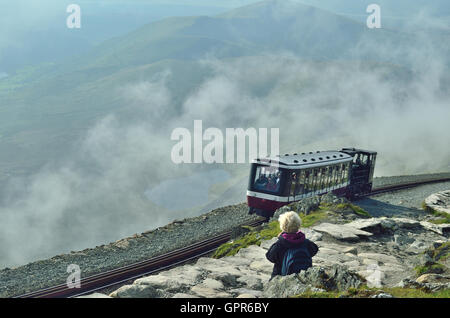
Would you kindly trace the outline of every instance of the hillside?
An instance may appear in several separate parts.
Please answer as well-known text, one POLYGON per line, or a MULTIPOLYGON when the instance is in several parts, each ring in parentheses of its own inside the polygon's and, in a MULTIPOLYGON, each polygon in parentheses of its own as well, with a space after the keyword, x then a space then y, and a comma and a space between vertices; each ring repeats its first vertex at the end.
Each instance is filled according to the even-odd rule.
MULTIPOLYGON (((367 36, 368 32, 361 24, 319 9, 292 3, 273 1, 264 2, 237 9, 216 17, 185 17, 169 18, 143 27, 126 35, 106 41, 89 52, 61 64, 49 64, 27 69, 14 76, 0 80, 0 137, 0 152, 7 171, 12 169, 8 174, 33 171, 51 158, 56 158, 67 151, 67 147, 78 138, 101 117, 118 110, 127 109, 127 102, 115 93, 124 84, 151 79, 154 75, 167 69, 174 73, 167 85, 175 101, 170 106, 172 111, 178 111, 185 99, 210 73, 196 63, 200 59, 211 57, 218 59, 287 52, 299 57, 317 60, 370 58, 370 56, 358 56, 353 49, 355 44, 367 36), (14 158, 25 158, 19 162, 13 162, 8 155, 17 154, 14 158), (52 150, 51 154, 41 153, 40 149, 52 150), (34 156, 30 162, 30 153, 34 156)), ((381 37, 385 41, 399 42, 399 35, 382 31, 373 41, 381 37)))
POLYGON ((390 30, 369 31, 364 24, 325 10, 287 1, 263 1, 216 16, 174 17, 151 23, 129 33, 103 42, 89 51, 62 62, 35 65, 0 80, 0 214, 7 216, 0 224, 0 258, 9 264, 20 264, 35 259, 110 241, 166 224, 174 219, 197 215, 221 205, 242 202, 248 165, 175 165, 170 158, 172 130, 177 127, 192 128, 194 119, 202 119, 205 127, 280 127, 281 151, 335 149, 346 145, 377 150, 380 154, 376 174, 381 175, 434 172, 448 168, 449 149, 444 136, 448 135, 448 58, 439 47, 444 41, 429 43, 430 37, 390 30), (174 193, 157 188, 165 181, 178 186, 185 196, 195 196, 197 188, 183 183, 186 177, 202 174, 215 169, 224 169, 230 177, 212 185, 206 182, 198 186, 207 199, 180 210, 182 199, 171 209, 151 201, 145 193, 162 193, 166 196, 157 202, 170 202, 174 193), (10 249, 9 242, 14 242, 15 249, 10 249))

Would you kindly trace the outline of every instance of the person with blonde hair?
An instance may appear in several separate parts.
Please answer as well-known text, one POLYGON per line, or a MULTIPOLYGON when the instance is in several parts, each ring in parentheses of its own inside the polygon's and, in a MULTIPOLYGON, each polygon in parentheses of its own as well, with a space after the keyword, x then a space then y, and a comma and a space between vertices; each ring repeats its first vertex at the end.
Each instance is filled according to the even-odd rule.
POLYGON ((316 244, 306 238, 304 233, 300 231, 300 228, 302 223, 298 214, 293 211, 289 211, 280 215, 279 220, 281 232, 278 236, 278 240, 271 246, 266 254, 267 259, 274 264, 271 280, 275 275, 289 275, 293 273, 297 273, 312 266, 312 257, 318 252, 318 248, 316 244))

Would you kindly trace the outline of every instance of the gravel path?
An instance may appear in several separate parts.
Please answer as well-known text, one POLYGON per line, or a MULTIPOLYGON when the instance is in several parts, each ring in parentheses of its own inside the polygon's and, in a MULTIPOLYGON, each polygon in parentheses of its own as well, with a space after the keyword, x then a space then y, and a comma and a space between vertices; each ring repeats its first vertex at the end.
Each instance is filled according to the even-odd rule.
POLYGON ((445 190, 450 189, 450 181, 448 182, 431 184, 420 186, 405 190, 401 190, 372 196, 369 198, 362 199, 357 201, 356 204, 362 207, 374 217, 378 217, 385 216, 390 217, 394 216, 399 217, 413 217, 419 219, 430 217, 422 212, 422 203, 424 202, 425 198, 434 193, 445 190))
MULTIPOLYGON (((68 276, 67 269, 68 265, 75 264, 79 266, 82 272, 80 276, 85 277, 156 256, 209 237, 215 233, 232 229, 243 222, 254 218, 247 214, 248 209, 245 203, 215 209, 198 217, 172 222, 166 226, 109 244, 57 256, 50 259, 33 262, 26 265, 11 269, 7 268, 0 271, 0 297, 10 297, 57 284, 65 283, 68 276)), ((428 185, 408 190, 403 190, 395 193, 383 194, 356 203, 375 215, 392 215, 414 213, 420 213, 421 203, 429 194, 443 190, 450 189, 450 182, 445 183, 428 185)), ((406 176, 377 178, 373 181, 375 186, 419 179, 437 175, 421 175, 419 176, 406 176)))

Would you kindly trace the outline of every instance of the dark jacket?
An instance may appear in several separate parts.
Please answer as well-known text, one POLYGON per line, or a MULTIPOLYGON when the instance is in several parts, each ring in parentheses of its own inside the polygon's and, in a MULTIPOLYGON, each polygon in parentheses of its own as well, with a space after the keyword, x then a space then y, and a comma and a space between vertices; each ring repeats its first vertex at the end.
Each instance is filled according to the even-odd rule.
POLYGON ((272 275, 272 278, 277 275, 281 275, 281 269, 283 261, 284 256, 286 252, 289 248, 293 248, 301 246, 302 244, 306 244, 309 252, 312 258, 318 251, 318 248, 316 244, 306 238, 303 232, 299 231, 296 233, 287 233, 283 232, 278 238, 278 241, 271 246, 266 254, 267 259, 274 264, 272 275))

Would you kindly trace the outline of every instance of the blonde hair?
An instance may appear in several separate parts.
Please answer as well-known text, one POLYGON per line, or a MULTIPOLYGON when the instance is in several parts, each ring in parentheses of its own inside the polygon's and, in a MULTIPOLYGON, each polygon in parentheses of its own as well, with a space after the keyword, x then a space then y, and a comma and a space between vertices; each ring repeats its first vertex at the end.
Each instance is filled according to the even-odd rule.
POLYGON ((302 221, 297 213, 293 211, 289 211, 289 212, 284 213, 279 216, 280 229, 284 232, 289 233, 295 233, 299 230, 302 221))

